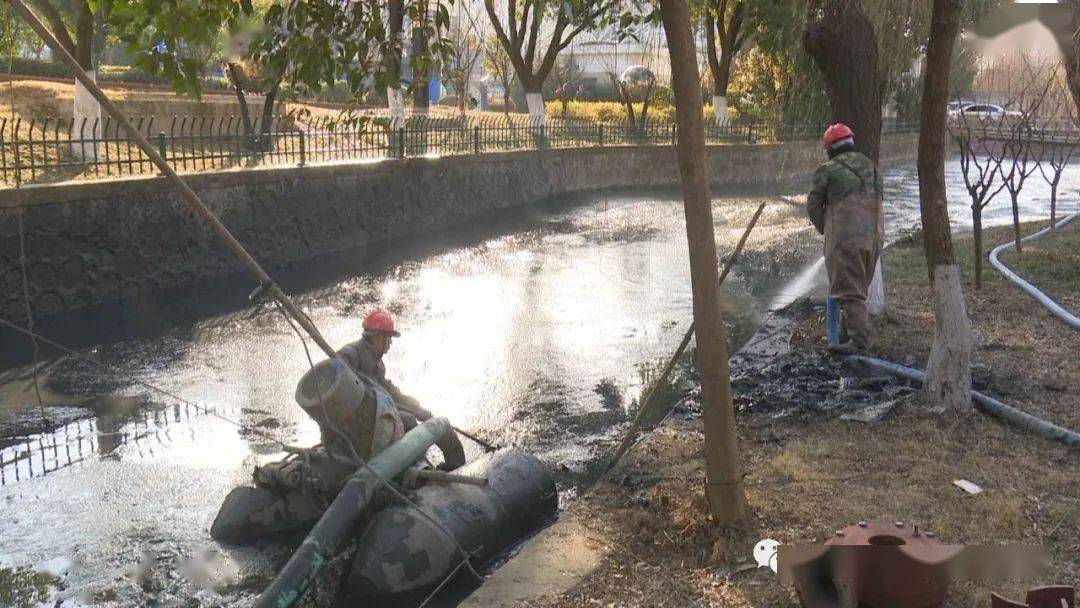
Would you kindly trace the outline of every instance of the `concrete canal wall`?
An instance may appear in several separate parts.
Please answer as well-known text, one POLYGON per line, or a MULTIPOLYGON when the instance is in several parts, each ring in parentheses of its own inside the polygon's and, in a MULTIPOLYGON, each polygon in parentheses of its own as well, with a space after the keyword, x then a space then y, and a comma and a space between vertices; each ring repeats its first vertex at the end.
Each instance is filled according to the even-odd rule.
MULTIPOLYGON (((264 169, 189 175, 189 183, 255 257, 267 265, 281 264, 462 222, 496 209, 525 205, 565 194, 605 188, 672 186, 680 181, 673 147, 606 147, 406 159, 363 164, 264 169)), ((34 186, 0 192, 0 317, 18 322, 25 321, 20 263, 19 214, 24 226, 31 303, 37 318, 188 285, 196 281, 235 274, 241 266, 160 177, 122 180, 34 186)), ((710 179, 716 192, 732 186, 788 181, 808 176, 823 158, 815 142, 794 143, 716 146, 709 148, 710 179)), ((917 135, 885 137, 881 155, 884 160, 906 160, 915 157, 917 135)))

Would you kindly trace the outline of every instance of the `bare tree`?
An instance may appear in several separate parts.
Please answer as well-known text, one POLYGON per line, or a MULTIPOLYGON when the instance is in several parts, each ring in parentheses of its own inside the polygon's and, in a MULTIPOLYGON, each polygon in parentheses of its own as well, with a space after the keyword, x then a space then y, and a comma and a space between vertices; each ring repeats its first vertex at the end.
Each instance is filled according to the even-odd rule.
POLYGON ((921 214, 926 258, 932 290, 935 332, 926 370, 925 395, 932 408, 972 412, 971 389, 971 363, 972 337, 962 289, 959 268, 956 262, 949 220, 944 168, 946 117, 951 59, 955 41, 959 31, 964 0, 934 0, 930 33, 927 45, 917 163, 919 179, 921 214))
POLYGON ((250 148, 269 149, 271 143, 269 135, 271 131, 276 102, 283 76, 279 74, 268 74, 254 62, 241 60, 225 61, 226 72, 234 90, 238 103, 245 136, 245 145, 250 148), (251 93, 260 93, 264 95, 262 112, 260 122, 260 136, 256 142, 254 123, 246 96, 251 93))
POLYGON ((1054 228, 1057 221, 1057 199, 1060 182, 1064 168, 1070 163, 1073 156, 1080 145, 1077 130, 1080 123, 1077 119, 1077 110, 1074 103, 1060 104, 1055 103, 1053 113, 1048 120, 1042 121, 1036 130, 1036 144, 1039 156, 1038 163, 1040 173, 1051 189, 1050 206, 1050 229, 1054 228))
POLYGON ((981 289, 983 265, 982 216, 985 209, 994 198, 1004 187, 1003 181, 994 188, 997 175, 1004 159, 1004 146, 998 143, 1002 127, 1002 121, 969 114, 961 114, 949 122, 949 131, 958 148, 960 165, 971 204, 974 246, 975 289, 981 289))
POLYGON ((511 89, 516 82, 517 77, 509 55, 496 38, 492 35, 488 39, 484 47, 483 63, 484 69, 503 87, 503 108, 504 114, 509 114, 511 107, 511 89))
POLYGON ((1019 75, 1023 82, 1019 93, 1009 106, 1017 108, 999 119, 1009 124, 1004 144, 1007 162, 1000 163, 998 172, 1010 197, 1011 204, 1015 247, 1017 251, 1022 251, 1019 214, 1019 196, 1027 180, 1039 167, 1035 150, 1034 135, 1041 106, 1053 82, 1046 62, 1036 62, 1024 55, 1023 60, 1023 69, 1019 75))
POLYGON ((479 14, 481 10, 478 3, 470 0, 464 0, 454 4, 455 10, 448 34, 448 39, 452 47, 452 57, 447 69, 447 75, 458 97, 459 112, 464 113, 468 102, 468 87, 470 79, 485 51, 484 44, 487 32, 486 18, 479 14))
POLYGON ((577 0, 573 3, 559 0, 502 0, 503 6, 496 7, 496 0, 483 0, 496 37, 506 52, 518 79, 525 91, 530 117, 535 120, 542 120, 545 115, 542 87, 554 67, 558 55, 583 31, 597 27, 619 4, 619 0, 577 0))
POLYGON ((563 55, 557 62, 551 76, 555 82, 555 96, 561 105, 561 113, 562 117, 567 117, 569 103, 574 94, 573 90, 581 76, 582 72, 575 60, 572 46, 570 55, 563 55))
POLYGON ((1026 129, 1010 129, 1004 145, 1008 157, 1010 161, 999 166, 999 174, 1010 197, 1012 212, 1014 239, 1015 246, 1018 252, 1022 250, 1019 214, 1019 196, 1028 177, 1032 175, 1038 166, 1035 157, 1032 152, 1032 142, 1026 129))
POLYGON ((856 148, 876 163, 878 159, 882 118, 881 90, 878 63, 878 46, 873 26, 863 11, 860 0, 809 0, 810 7, 803 36, 803 45, 821 71, 825 82, 834 120, 848 124, 856 134, 856 148))
POLYGON ((715 520, 721 524, 729 524, 745 518, 746 507, 735 428, 727 347, 717 266, 717 256, 706 165, 703 111, 694 44, 690 24, 690 15, 686 0, 660 0, 661 16, 669 47, 678 136, 677 154, 683 186, 684 208, 690 261, 694 316, 697 341, 697 361, 701 374, 701 385, 706 473, 706 495, 715 520))
MULTIPOLYGON (((413 67, 412 90, 414 114, 423 116, 429 114, 430 104, 430 84, 431 76, 429 66, 418 64, 413 67)), ((427 53, 429 49, 429 41, 422 23, 417 23, 412 27, 411 36, 411 49, 413 56, 421 56, 427 53)))
POLYGON ((1007 18, 991 20, 976 27, 976 31, 979 35, 993 37, 1021 24, 1036 18, 1051 32, 1062 56, 1068 90, 1076 107, 1080 109, 1080 0, 1063 0, 1052 2, 1042 2, 1036 7, 1019 6, 1021 2, 1005 3, 1000 8, 1007 18), (1029 8, 1035 8, 1034 14, 1029 8))
POLYGON ((707 61, 712 78, 713 90, 713 109, 715 121, 730 120, 727 100, 728 88, 733 61, 750 35, 750 24, 747 18, 747 0, 706 0, 704 8, 704 24, 707 61))
POLYGON ((651 70, 644 66, 629 66, 619 77, 615 77, 613 73, 608 73, 623 102, 627 115, 628 126, 632 140, 640 138, 644 135, 647 122, 648 111, 657 83, 657 79, 651 70), (636 117, 634 103, 641 103, 640 120, 636 117))

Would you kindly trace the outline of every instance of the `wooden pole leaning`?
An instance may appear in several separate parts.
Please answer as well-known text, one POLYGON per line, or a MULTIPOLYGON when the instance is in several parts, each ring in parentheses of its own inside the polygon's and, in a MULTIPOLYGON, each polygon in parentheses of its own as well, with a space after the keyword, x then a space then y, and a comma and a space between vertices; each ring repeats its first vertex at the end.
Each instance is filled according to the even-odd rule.
MULTIPOLYGON (((660 375, 643 398, 637 414, 622 439, 605 466, 604 471, 610 471, 626 453, 633 443, 644 422, 658 388, 665 385, 674 367, 683 354, 695 332, 695 327, 693 321, 683 336, 679 345, 660 375)), ((755 226, 766 205, 761 203, 744 232, 732 254, 727 260, 719 278, 719 285, 723 284, 733 265, 738 258, 750 233, 755 226)))

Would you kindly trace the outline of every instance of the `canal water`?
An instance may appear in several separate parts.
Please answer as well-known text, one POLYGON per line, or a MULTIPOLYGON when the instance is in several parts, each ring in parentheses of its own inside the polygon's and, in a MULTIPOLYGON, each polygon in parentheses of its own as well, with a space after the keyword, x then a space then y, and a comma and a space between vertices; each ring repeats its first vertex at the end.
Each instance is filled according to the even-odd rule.
MULTIPOLYGON (((253 466, 281 456, 279 442, 303 446, 317 442, 317 427, 293 402, 296 381, 310 365, 299 339, 275 311, 256 307, 236 310, 237 297, 252 286, 246 278, 177 299, 157 324, 107 309, 55 326, 49 334, 103 363, 107 371, 43 345, 38 374, 49 417, 62 422, 49 432, 19 433, 20 423, 35 416, 27 341, 4 332, 5 369, 0 374, 0 418, 9 432, 0 442, 0 564, 66 572, 66 605, 165 602, 192 593, 185 580, 208 579, 198 598, 208 605, 225 601, 257 571, 264 577, 282 555, 216 545, 208 536, 209 525, 228 490, 249 481, 253 466), (130 580, 143 581, 134 596, 130 580), (157 568, 164 576, 144 576, 157 568)), ((521 447, 538 455, 556 471, 564 501, 595 478, 598 465, 628 420, 634 400, 686 329, 692 311, 682 206, 675 192, 611 192, 517 210, 469 227, 447 230, 279 269, 274 272, 335 346, 359 339, 361 316, 378 307, 395 314, 402 333, 385 359, 390 378, 433 412, 500 445, 521 447)), ((744 273, 725 287, 725 316, 733 348, 747 340, 777 296, 792 296, 791 279, 814 260, 819 246, 808 235, 797 254, 744 273)), ((917 223, 917 183, 913 166, 887 171, 889 234, 895 236, 917 223)), ((730 250, 743 226, 726 221, 728 209, 751 209, 758 200, 784 206, 772 192, 717 193, 715 202, 723 252, 730 250)), ((1030 219, 1047 214, 1034 177, 1021 214, 1030 219)), ((953 190, 953 219, 961 230, 967 217, 963 188, 953 190)), ((1008 222, 1007 202, 1003 198, 987 214, 987 225, 1008 222)), ((1062 198, 1073 202, 1080 177, 1070 172, 1062 198)), ((799 214, 800 197, 789 193, 790 213, 799 214)), ((957 166, 952 164, 948 176, 957 184, 957 166)))

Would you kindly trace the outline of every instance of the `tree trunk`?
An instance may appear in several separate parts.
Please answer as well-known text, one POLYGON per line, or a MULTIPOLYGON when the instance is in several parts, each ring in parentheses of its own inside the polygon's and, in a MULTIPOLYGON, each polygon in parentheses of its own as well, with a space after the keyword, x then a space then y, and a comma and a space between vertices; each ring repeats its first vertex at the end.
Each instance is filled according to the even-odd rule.
POLYGON ((714 95, 712 99, 714 120, 719 124, 729 121, 731 117, 730 110, 729 110, 726 96, 714 95))
POLYGON ((734 58, 743 44, 743 22, 745 17, 746 5, 741 1, 736 1, 730 14, 727 14, 727 3, 712 4, 710 8, 714 13, 706 15, 706 40, 707 62, 713 79, 713 107, 714 117, 717 122, 729 121, 731 117, 727 101, 731 69, 734 58))
POLYGON ((95 22, 94 16, 85 0, 78 0, 75 4, 78 15, 77 16, 74 58, 85 71, 93 71, 94 67, 92 53, 95 22))
POLYGON ((467 110, 468 98, 467 90, 468 84, 468 78, 466 75, 465 77, 454 79, 454 88, 458 95, 458 106, 460 114, 464 116, 467 110))
MULTIPOLYGON (((430 75, 426 70, 417 66, 414 70, 413 87, 413 109, 415 114, 423 116, 429 114, 430 100, 429 93, 430 75)), ((426 56, 428 44, 427 37, 424 33, 422 23, 413 29, 412 42, 413 58, 426 56)))
POLYGON ((404 94, 402 90, 398 88, 387 88, 387 101, 390 119, 389 121, 391 129, 395 132, 405 127, 406 120, 405 115, 404 94))
POLYGON ((1011 198, 1011 207, 1013 223, 1014 239, 1014 246, 1017 252, 1021 252, 1022 248, 1019 215, 1018 200, 1019 190, 1015 193, 1010 192, 1011 198))
POLYGON ((623 103, 626 114, 628 131, 633 137, 636 132, 637 122, 632 102, 626 88, 620 80, 611 72, 607 73, 613 85, 618 92, 623 103))
POLYGON ((973 233, 974 247, 974 281, 975 289, 978 290, 982 288, 983 260, 982 207, 976 203, 972 208, 973 233))
POLYGON ((1058 173, 1055 178, 1051 186, 1050 213, 1050 227, 1051 229, 1055 228, 1056 222, 1056 206, 1058 186, 1060 177, 1060 173, 1058 173))
POLYGON ((273 82, 265 95, 261 119, 260 140, 260 149, 265 151, 272 149, 273 145, 273 133, 276 98, 279 91, 280 83, 280 79, 273 82))
POLYGON ((705 440, 706 492, 713 515, 719 524, 729 524, 744 518, 746 508, 736 439, 726 338, 723 320, 711 202, 707 178, 702 109, 696 58, 687 0, 660 0, 661 15, 669 47, 678 134, 677 156, 683 185, 684 207, 690 261, 694 316, 697 340, 697 361, 701 376, 701 391, 705 440))
MULTIPOLYGON (((76 79, 74 89, 73 112, 73 125, 81 134, 79 139, 90 140, 89 143, 82 141, 72 144, 71 149, 73 156, 80 160, 89 160, 93 158, 95 150, 93 140, 104 135, 100 128, 102 116, 100 105, 85 86, 76 79)), ((92 48, 95 21, 94 16, 85 0, 80 0, 74 4, 77 14, 73 54, 82 69, 96 82, 96 72, 93 60, 92 48)))
POLYGON ((250 113, 242 83, 239 67, 233 62, 227 62, 226 67, 231 82, 232 82, 238 103, 245 137, 250 138, 253 134, 254 129, 250 113))
POLYGON ((937 265, 932 281, 935 334, 927 364, 925 395, 932 410, 942 412, 950 410, 966 413, 973 412, 971 397, 971 353, 973 341, 962 290, 959 265, 937 265))
POLYGON ((395 49, 385 56, 388 63, 387 70, 393 78, 387 87, 386 92, 389 117, 389 127, 391 131, 390 146, 396 149, 401 142, 397 142, 396 138, 399 130, 405 127, 404 95, 400 86, 402 57, 400 50, 404 45, 403 34, 404 26, 405 4, 404 0, 390 0, 388 4, 388 13, 390 36, 395 43, 395 49))
POLYGON ((530 121, 536 123, 542 123, 546 117, 546 110, 542 93, 539 89, 532 91, 526 88, 526 100, 530 121))
POLYGON ((933 309, 936 323, 934 339, 927 365, 925 393, 931 408, 972 412, 970 367, 972 340, 960 279, 959 267, 956 263, 948 214, 944 170, 946 107, 949 89, 949 71, 954 42, 958 33, 963 0, 934 0, 931 27, 926 58, 917 164, 920 190, 920 205, 924 236, 924 244, 933 295, 933 309))
POLYGON ((872 25, 865 15, 858 0, 824 0, 822 18, 812 21, 808 20, 803 35, 803 44, 822 73, 826 86, 834 121, 845 123, 854 130, 856 148, 874 161, 878 162, 882 119, 881 112, 877 41, 872 25))
POLYGON ((728 104, 728 92, 730 77, 730 72, 733 58, 732 53, 726 51, 722 51, 716 70, 713 75, 714 86, 713 99, 712 97, 714 117, 718 123, 730 121, 731 115, 728 104))
MULTIPOLYGON (((71 144, 71 152, 76 159, 88 161, 93 159, 96 147, 93 141, 105 135, 101 132, 102 118, 102 113, 100 105, 90 92, 80 81, 76 80, 75 84, 73 106, 73 127, 77 133, 76 137, 79 141, 71 144)), ((96 72, 92 69, 85 71, 89 77, 96 82, 96 72)))
POLYGON ((655 87, 655 82, 648 84, 643 100, 640 118, 640 136, 644 139, 646 135, 647 127, 647 118, 648 112, 655 87))

